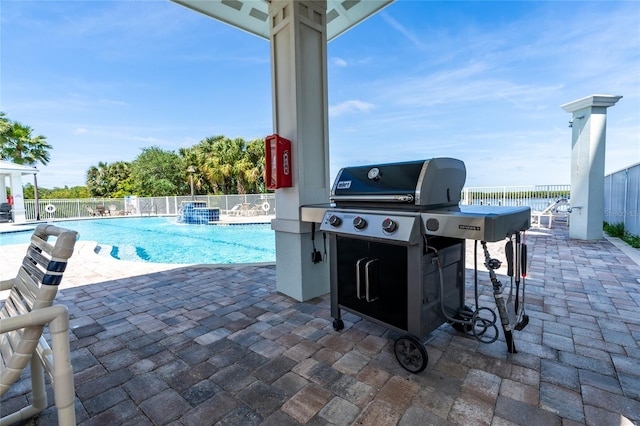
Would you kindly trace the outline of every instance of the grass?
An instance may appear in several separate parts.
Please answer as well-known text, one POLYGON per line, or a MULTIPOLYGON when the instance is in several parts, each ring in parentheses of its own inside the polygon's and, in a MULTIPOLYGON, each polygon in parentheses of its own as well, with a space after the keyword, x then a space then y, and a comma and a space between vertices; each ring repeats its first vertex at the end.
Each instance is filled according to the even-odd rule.
POLYGON ((610 224, 605 221, 603 227, 605 232, 612 237, 616 237, 621 239, 631 246, 635 248, 640 248, 640 236, 637 236, 626 231, 623 223, 610 224))

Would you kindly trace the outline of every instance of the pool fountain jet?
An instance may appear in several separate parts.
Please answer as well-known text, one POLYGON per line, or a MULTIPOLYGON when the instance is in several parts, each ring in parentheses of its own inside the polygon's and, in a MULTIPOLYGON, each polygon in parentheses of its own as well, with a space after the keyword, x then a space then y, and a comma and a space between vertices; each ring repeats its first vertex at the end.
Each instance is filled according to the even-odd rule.
POLYGON ((212 222, 216 222, 220 220, 220 212, 219 208, 213 208, 207 207, 206 202, 202 201, 197 201, 183 201, 178 216, 178 223, 197 224, 208 224, 212 222))

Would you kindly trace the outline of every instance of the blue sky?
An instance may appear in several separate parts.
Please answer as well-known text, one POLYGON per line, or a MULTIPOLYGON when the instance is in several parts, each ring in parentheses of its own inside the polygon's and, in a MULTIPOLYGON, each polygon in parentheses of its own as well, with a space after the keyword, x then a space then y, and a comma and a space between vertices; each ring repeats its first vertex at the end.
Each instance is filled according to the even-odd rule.
MULTIPOLYGON (((343 166, 450 156, 466 161, 468 186, 495 185, 562 184, 570 182, 571 116, 558 106, 592 94, 623 95, 622 99, 608 111, 606 173, 640 162, 640 1, 560 1, 444 2, 399 0, 328 44, 329 132, 332 177, 343 166)), ((36 135, 44 135, 53 147, 50 164, 40 168, 39 185, 47 187, 84 185, 87 168, 100 162, 133 161, 143 147, 156 146, 169 150, 190 146, 211 135, 260 139, 273 132, 269 42, 167 1, 1 1, 0 109, 11 119, 32 126, 36 135)))

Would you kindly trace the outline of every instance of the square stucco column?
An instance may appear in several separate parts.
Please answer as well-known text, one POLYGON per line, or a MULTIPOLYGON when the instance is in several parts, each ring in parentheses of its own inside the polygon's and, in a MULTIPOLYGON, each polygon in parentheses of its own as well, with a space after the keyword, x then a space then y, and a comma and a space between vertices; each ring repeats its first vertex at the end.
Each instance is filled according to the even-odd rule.
MULTIPOLYGON (((327 78, 326 1, 286 0, 272 0, 269 4, 269 17, 270 21, 273 107, 273 125, 275 133, 292 141, 292 157, 293 187, 276 189, 276 218, 271 222, 276 236, 276 268, 277 290, 301 302, 329 292, 329 272, 328 261, 315 264, 311 261, 312 244, 311 235, 311 224, 300 220, 300 205, 327 203, 329 192, 328 103, 327 78)), ((322 251, 323 237, 316 235, 316 247, 322 251)))
POLYGON ((602 95, 592 95, 560 106, 567 112, 572 113, 571 123, 572 131, 571 176, 571 209, 570 218, 570 237, 585 240, 603 239, 604 201, 604 175, 606 132, 606 120, 607 108, 615 105, 622 96, 602 95))

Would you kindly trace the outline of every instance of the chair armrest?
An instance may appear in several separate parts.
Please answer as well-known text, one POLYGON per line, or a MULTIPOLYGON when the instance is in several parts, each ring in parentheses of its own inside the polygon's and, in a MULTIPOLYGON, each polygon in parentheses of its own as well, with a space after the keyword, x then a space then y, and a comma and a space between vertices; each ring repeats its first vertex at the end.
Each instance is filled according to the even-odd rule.
POLYGON ((13 278, 9 279, 0 281, 0 291, 9 290, 13 288, 15 278, 13 278))
POLYGON ((52 306, 35 310, 29 313, 0 319, 0 334, 28 327, 45 325, 56 319, 61 319, 65 318, 68 325, 68 310, 66 306, 62 305, 54 305, 52 306))

